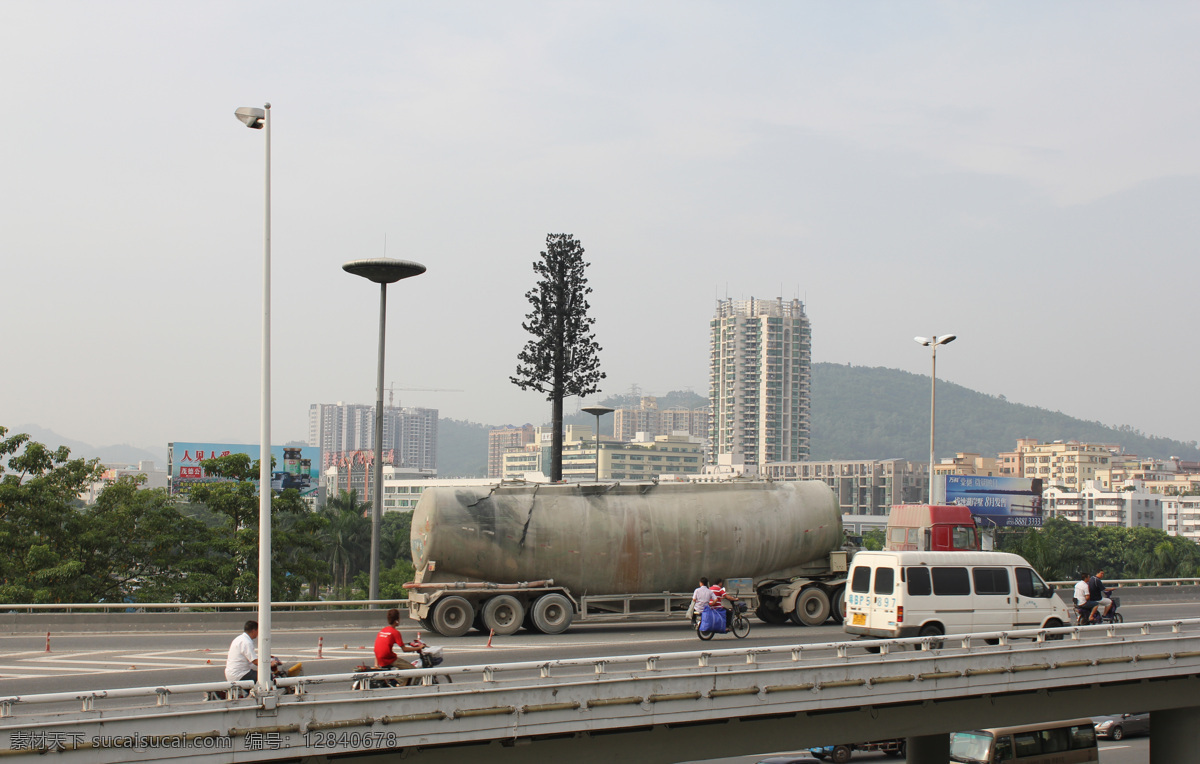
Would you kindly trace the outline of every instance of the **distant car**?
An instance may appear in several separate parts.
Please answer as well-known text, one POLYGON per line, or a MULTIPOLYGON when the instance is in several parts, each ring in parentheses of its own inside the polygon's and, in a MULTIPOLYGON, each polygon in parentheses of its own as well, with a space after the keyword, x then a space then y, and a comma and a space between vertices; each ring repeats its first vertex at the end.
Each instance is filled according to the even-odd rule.
POLYGON ((1126 735, 1137 734, 1149 734, 1149 713, 1128 713, 1116 715, 1092 717, 1096 736, 1116 740, 1122 740, 1126 735))

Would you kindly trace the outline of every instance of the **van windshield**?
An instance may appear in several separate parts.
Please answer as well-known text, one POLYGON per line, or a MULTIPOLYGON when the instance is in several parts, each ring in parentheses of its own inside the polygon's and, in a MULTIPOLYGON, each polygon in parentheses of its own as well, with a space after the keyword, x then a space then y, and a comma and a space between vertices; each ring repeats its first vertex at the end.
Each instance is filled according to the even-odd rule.
POLYGON ((971 732, 958 732, 952 733, 950 743, 950 757, 952 762, 964 762, 968 764, 987 764, 991 760, 990 756, 993 739, 991 735, 985 732, 975 731, 971 732))

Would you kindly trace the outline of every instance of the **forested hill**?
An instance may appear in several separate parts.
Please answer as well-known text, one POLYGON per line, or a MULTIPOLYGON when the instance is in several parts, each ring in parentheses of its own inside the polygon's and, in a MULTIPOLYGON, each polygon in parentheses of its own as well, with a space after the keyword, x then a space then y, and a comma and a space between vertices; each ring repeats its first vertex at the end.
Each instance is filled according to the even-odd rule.
MULTIPOLYGON (((811 459, 899 458, 928 461, 930 378, 894 369, 818 363, 812 368, 811 459)), ((1200 460, 1200 449, 1195 441, 1188 443, 1146 435, 1129 427, 1112 427, 983 394, 940 379, 937 386, 937 455, 944 458, 963 451, 988 456, 1014 449, 1018 438, 1036 438, 1042 441, 1067 440, 1120 445, 1126 453, 1159 458, 1174 456, 1187 460, 1200 460)))
MULTIPOLYGON (((930 378, 894 369, 818 363, 812 367, 811 452, 812 460, 902 458, 923 462, 928 460, 930 378)), ((944 458, 963 451, 989 456, 1014 449, 1018 438, 1036 438, 1041 441, 1072 440, 1121 446, 1126 453, 1159 458, 1175 457, 1200 462, 1200 449, 1195 441, 1189 443, 1149 436, 1128 427, 1113 427, 979 393, 944 380, 938 381, 937 455, 944 458)), ((486 475, 488 426, 443 418, 439 424, 438 470, 442 476, 486 475)), ((677 391, 658 398, 660 408, 705 406, 708 399, 691 391, 677 391)), ((638 405, 633 396, 613 396, 601 402, 612 407, 638 405)), ((594 417, 582 414, 566 416, 566 423, 594 425, 594 417)), ((602 428, 611 433, 611 415, 602 420, 602 428)))

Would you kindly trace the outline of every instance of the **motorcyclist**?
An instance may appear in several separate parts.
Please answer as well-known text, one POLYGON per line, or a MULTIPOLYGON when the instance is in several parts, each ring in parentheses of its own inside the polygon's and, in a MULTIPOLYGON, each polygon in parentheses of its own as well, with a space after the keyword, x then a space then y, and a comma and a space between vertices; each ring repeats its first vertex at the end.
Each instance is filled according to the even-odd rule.
MULTIPOLYGON (((398 644, 403 652, 419 653, 424 646, 417 638, 406 644, 401 634, 396 627, 400 620, 400 610, 392 608, 386 612, 387 624, 378 634, 374 644, 376 667, 381 668, 392 668, 397 659, 393 647, 398 644)), ((414 667, 418 664, 410 664, 414 667)))
POLYGON ((1093 615, 1097 609, 1104 608, 1100 612, 1100 617, 1105 617, 1109 615, 1112 609, 1113 604, 1113 600, 1107 596, 1107 593, 1102 579, 1104 574, 1104 570, 1099 570, 1091 578, 1088 583, 1089 591, 1089 601, 1095 602, 1093 615))

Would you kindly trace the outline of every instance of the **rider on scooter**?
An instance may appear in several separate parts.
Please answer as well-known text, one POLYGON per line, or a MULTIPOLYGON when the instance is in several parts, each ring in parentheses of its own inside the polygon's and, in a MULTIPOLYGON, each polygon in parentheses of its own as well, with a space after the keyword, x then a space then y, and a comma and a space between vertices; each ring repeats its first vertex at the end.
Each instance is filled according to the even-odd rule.
POLYGON ((387 624, 377 635, 374 646, 376 666, 380 668, 392 668, 397 658, 392 646, 399 645, 403 652, 419 653, 424 646, 418 639, 410 643, 405 643, 401 634, 396 627, 400 620, 400 611, 396 609, 391 609, 386 612, 387 624))

